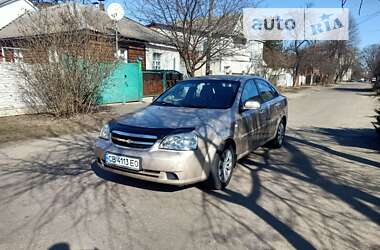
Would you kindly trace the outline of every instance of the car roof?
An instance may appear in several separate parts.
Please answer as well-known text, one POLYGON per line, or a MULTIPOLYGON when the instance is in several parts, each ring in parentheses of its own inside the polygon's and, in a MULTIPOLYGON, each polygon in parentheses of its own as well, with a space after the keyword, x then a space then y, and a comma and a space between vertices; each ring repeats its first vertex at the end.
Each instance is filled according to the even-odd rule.
POLYGON ((207 76, 202 76, 189 78, 183 80, 221 80, 234 81, 238 81, 242 82, 248 80, 248 79, 261 78, 260 76, 254 75, 209 75, 207 76))

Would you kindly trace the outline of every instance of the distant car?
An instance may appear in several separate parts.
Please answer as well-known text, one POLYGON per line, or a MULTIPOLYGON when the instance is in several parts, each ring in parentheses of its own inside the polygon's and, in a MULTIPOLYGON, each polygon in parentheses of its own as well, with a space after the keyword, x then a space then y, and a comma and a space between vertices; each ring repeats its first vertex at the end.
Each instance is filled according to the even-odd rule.
POLYGON ((276 90, 269 82, 262 78, 254 76, 211 76, 190 79, 179 82, 160 96, 150 105, 141 111, 113 120, 104 126, 96 143, 95 150, 98 166, 105 170, 140 179, 179 186, 208 180, 212 187, 216 189, 222 189, 229 183, 237 160, 245 156, 257 148, 266 144, 276 148, 282 146, 285 136, 285 131, 287 123, 287 99, 276 90))
POLYGON ((371 78, 371 83, 376 83, 377 81, 376 77, 372 77, 374 78, 371 78))

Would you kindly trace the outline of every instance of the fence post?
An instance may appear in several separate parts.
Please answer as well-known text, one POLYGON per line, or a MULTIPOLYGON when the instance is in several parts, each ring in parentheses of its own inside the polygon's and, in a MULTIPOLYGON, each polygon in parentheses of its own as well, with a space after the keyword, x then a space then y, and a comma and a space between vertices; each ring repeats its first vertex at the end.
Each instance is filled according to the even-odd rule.
POLYGON ((143 96, 143 91, 144 87, 143 86, 144 82, 143 77, 142 64, 140 60, 138 63, 138 74, 139 78, 138 76, 139 81, 138 79, 139 83, 138 86, 139 100, 142 100, 143 96))
POLYGON ((167 72, 163 72, 162 85, 163 83, 163 91, 166 91, 167 87, 167 81, 166 76, 167 72))

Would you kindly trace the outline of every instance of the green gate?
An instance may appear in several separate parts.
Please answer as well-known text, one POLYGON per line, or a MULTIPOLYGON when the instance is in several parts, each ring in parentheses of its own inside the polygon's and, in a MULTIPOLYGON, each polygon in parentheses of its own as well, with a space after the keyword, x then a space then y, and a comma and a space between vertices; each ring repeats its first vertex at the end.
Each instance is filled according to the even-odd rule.
POLYGON ((142 99, 142 89, 143 89, 141 63, 119 63, 110 75, 104 82, 101 91, 99 100, 99 104, 121 103, 125 102, 138 101, 142 99))

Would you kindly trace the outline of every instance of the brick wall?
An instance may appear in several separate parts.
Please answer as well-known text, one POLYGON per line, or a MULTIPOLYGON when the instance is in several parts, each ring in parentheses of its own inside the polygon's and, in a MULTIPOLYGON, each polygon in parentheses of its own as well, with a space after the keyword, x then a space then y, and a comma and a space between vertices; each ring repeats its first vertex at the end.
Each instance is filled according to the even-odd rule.
POLYGON ((145 49, 145 45, 136 43, 129 43, 127 48, 128 52, 128 61, 133 63, 140 59, 141 59, 142 69, 145 70, 146 68, 146 62, 145 49))

